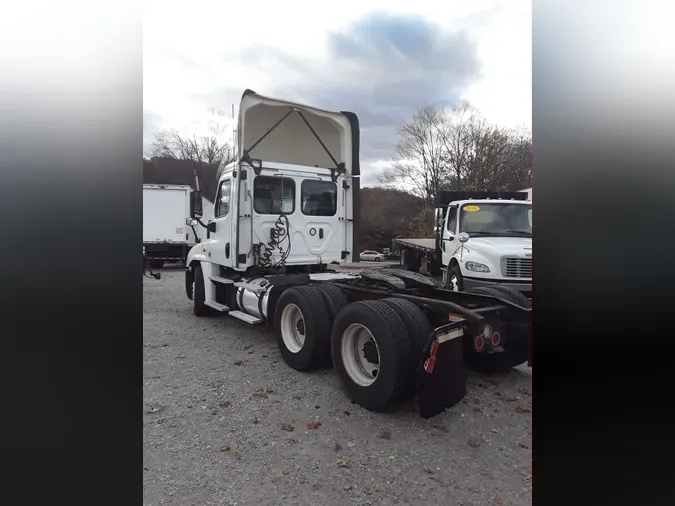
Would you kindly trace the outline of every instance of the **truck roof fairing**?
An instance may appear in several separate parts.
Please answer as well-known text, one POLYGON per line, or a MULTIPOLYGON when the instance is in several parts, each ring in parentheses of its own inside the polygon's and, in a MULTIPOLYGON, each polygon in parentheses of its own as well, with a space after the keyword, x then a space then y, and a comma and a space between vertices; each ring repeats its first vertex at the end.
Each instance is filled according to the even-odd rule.
POLYGON ((238 152, 243 156, 264 161, 334 169, 343 164, 347 175, 360 175, 360 168, 358 163, 359 137, 358 119, 354 113, 329 111, 289 101, 259 95, 251 90, 247 90, 243 93, 240 105, 237 130, 238 152))

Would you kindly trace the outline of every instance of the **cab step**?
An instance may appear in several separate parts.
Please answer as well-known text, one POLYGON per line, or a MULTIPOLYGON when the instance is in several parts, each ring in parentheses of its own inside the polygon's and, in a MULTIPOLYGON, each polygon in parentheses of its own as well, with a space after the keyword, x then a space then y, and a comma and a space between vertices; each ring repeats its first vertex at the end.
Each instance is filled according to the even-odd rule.
POLYGON ((235 283, 230 279, 225 278, 218 276, 210 276, 210 279, 212 282, 226 285, 235 283))
POLYGON ((234 310, 227 313, 231 316, 250 324, 257 324, 262 323, 262 320, 258 318, 238 310, 234 310))
POLYGON ((229 307, 225 305, 212 301, 207 300, 203 303, 207 306, 217 311, 222 312, 229 312, 229 307))

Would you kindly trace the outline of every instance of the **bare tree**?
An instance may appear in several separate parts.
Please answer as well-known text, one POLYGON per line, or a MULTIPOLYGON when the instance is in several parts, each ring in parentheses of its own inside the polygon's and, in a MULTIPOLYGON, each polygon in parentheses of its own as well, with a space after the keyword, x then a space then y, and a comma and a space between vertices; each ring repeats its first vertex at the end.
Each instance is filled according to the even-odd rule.
POLYGON ((520 190, 531 186, 532 162, 532 135, 530 129, 520 129, 510 130, 509 142, 506 154, 506 159, 500 179, 500 182, 505 190, 520 190))
POLYGON ((393 165, 380 176, 379 182, 386 186, 407 188, 414 194, 424 199, 428 207, 433 207, 438 191, 444 188, 460 190, 520 190, 528 185, 530 171, 531 135, 529 131, 507 129, 491 124, 474 108, 465 101, 453 107, 431 106, 427 105, 418 109, 411 120, 402 124, 398 130, 398 141, 393 165))
POLYGON ((394 162, 390 168, 384 171, 378 180, 384 186, 405 187, 414 195, 423 199, 429 205, 433 205, 446 173, 447 161, 447 156, 440 133, 442 128, 444 111, 442 107, 437 105, 424 105, 415 112, 412 119, 401 124, 397 130, 399 139, 395 149, 394 162))
MULTIPOLYGON (((216 120, 209 120, 207 126, 205 135, 198 136, 194 134, 192 136, 182 134, 174 129, 160 131, 156 135, 151 147, 153 156, 183 160, 189 160, 196 164, 206 163, 210 165, 219 164, 223 162, 228 163, 234 159, 234 151, 232 145, 226 140, 227 128, 216 120)), ((212 107, 208 109, 213 116, 224 116, 224 112, 212 107)))
POLYGON ((475 131, 480 129, 483 123, 478 111, 467 102, 463 101, 459 104, 443 111, 442 120, 439 125, 439 134, 448 164, 448 171, 445 175, 446 183, 454 189, 464 189, 464 179, 471 154, 471 140, 475 135, 475 131))

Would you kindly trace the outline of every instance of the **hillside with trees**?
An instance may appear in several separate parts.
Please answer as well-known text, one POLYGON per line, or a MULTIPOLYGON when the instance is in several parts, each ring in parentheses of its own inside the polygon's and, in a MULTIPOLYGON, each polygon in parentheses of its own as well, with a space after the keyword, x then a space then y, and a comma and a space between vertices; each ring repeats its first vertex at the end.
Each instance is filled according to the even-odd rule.
MULTIPOLYGON (((397 127, 397 143, 391 164, 378 178, 378 187, 361 189, 362 248, 379 250, 391 246, 392 239, 399 237, 433 237, 433 221, 436 195, 444 189, 517 191, 531 186, 531 156, 532 138, 528 131, 498 127, 487 122, 478 111, 465 102, 453 107, 432 104, 419 107, 412 117, 397 127)), ((189 137, 172 130, 159 131, 152 145, 152 157, 143 160, 143 180, 145 184, 182 184, 194 187, 194 174, 198 178, 201 191, 212 202, 215 198, 218 168, 221 162, 227 163, 233 159, 232 145, 223 140, 226 130, 216 122, 211 122, 205 135, 189 137)))

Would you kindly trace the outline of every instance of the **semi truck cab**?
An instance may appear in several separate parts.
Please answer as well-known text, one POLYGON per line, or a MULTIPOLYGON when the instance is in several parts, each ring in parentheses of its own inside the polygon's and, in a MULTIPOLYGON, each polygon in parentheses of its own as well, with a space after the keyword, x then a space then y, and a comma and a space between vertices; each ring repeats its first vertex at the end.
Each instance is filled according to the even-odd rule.
MULTIPOLYGON (((293 369, 306 370, 332 364, 349 398, 367 409, 380 410, 419 394, 420 415, 429 418, 460 402, 467 390, 463 364, 483 372, 501 371, 526 362, 528 355, 530 301, 506 287, 475 293, 455 293, 444 288, 438 279, 400 269, 364 269, 354 273, 330 269, 328 265, 359 260, 359 129, 357 115, 346 111, 334 112, 267 97, 246 89, 242 97, 237 128, 237 162, 221 167, 213 217, 201 242, 191 249, 186 262, 185 291, 197 318, 218 312, 251 324, 273 325, 281 357, 293 369)), ((457 202, 459 215, 473 212, 473 218, 460 219, 456 229, 443 229, 448 252, 456 245, 463 246, 458 258, 470 255, 475 263, 490 263, 481 256, 467 251, 480 242, 480 234, 493 238, 517 225, 507 224, 504 229, 477 229, 489 206, 472 210, 457 202)), ((192 208, 193 219, 202 214, 200 209, 192 208)))

